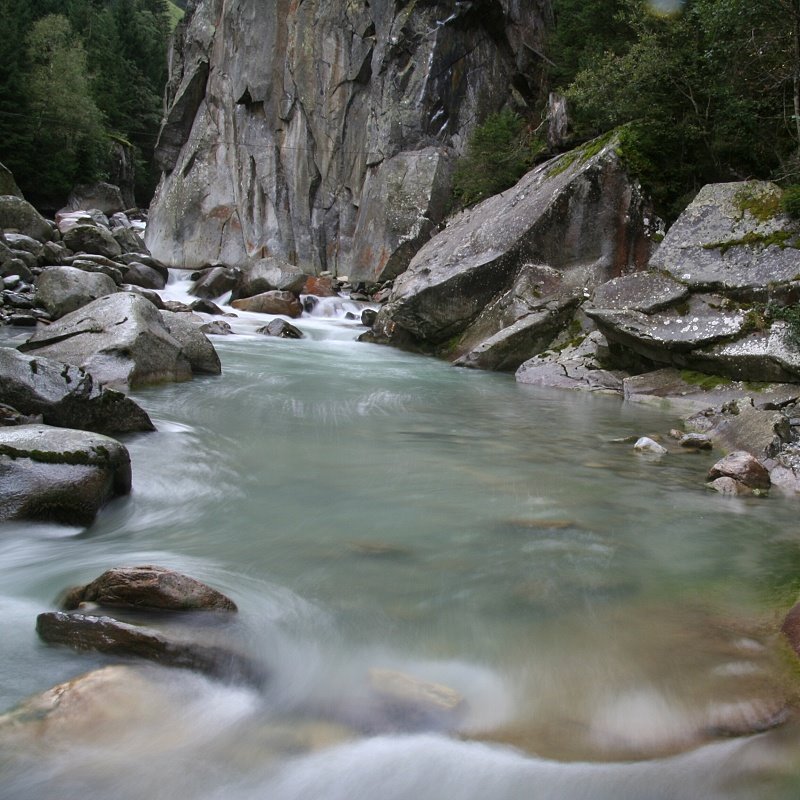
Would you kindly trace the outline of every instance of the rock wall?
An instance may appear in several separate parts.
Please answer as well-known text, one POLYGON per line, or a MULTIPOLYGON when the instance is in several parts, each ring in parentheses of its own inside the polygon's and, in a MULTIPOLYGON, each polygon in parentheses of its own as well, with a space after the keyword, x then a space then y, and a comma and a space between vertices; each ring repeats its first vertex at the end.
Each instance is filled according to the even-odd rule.
POLYGON ((274 255, 311 272, 329 270, 359 280, 375 280, 399 275, 447 212, 453 160, 478 122, 510 102, 519 106, 534 102, 539 90, 540 46, 548 0, 200 0, 177 31, 157 156, 163 175, 151 208, 147 242, 156 257, 172 265, 192 267, 215 262, 237 265, 274 255))

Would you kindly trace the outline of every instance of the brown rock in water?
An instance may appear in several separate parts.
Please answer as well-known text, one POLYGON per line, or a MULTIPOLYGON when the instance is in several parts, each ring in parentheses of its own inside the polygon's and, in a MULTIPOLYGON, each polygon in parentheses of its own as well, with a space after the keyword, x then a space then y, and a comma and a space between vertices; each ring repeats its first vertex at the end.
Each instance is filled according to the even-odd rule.
POLYGON ((190 611, 207 610, 236 612, 237 606, 231 599, 209 586, 187 575, 160 566, 147 565, 132 567, 122 567, 109 570, 87 585, 70 590, 61 606, 66 610, 76 609, 81 602, 94 602, 103 606, 170 611, 190 611))
POLYGON ((175 638, 152 628, 128 624, 106 616, 97 616, 59 612, 46 612, 37 616, 36 629, 41 639, 49 644, 64 645, 76 650, 96 651, 117 656, 132 656, 146 659, 167 666, 194 670, 215 677, 240 681, 254 685, 262 685, 267 677, 266 668, 251 659, 222 646, 175 638))
POLYGON ((269 291, 251 297, 233 301, 231 305, 236 309, 244 311, 288 316, 294 318, 301 316, 302 312, 302 306, 298 297, 291 292, 277 291, 269 291))
POLYGON ((309 276, 305 282, 301 294, 307 294, 319 297, 334 297, 339 296, 334 284, 334 280, 330 277, 324 276, 309 276))
POLYGON ((768 471, 754 456, 745 451, 736 451, 729 454, 715 464, 708 473, 708 480, 712 481, 721 477, 729 477, 753 489, 764 490, 769 489, 771 483, 768 471))
POLYGON ((708 484, 708 488, 712 489, 724 495, 734 496, 747 495, 753 495, 752 489, 734 478, 727 476, 722 476, 712 481, 708 484))
POLYGON ((458 720, 466 708, 465 698, 459 692, 445 685, 426 681, 401 672, 383 669, 370 669, 369 674, 370 686, 393 725, 402 729, 417 729, 435 727, 447 727, 458 720))

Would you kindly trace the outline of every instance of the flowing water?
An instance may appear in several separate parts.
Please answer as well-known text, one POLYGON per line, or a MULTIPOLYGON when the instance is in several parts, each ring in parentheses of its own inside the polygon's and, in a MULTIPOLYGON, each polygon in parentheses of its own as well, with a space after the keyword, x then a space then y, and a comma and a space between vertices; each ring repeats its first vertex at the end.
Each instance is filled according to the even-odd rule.
MULTIPOLYGON (((796 798, 800 787, 800 732, 794 722, 755 736, 734 735, 775 722, 792 690, 792 666, 774 635, 800 577, 800 530, 796 500, 722 498, 703 489, 703 477, 715 455, 690 453, 655 459, 635 455, 626 436, 667 432, 677 421, 667 413, 610 398, 520 387, 508 376, 460 370, 434 360, 354 341, 362 328, 342 318, 346 303, 329 300, 298 322, 307 338, 290 342, 254 333, 265 317, 245 314, 232 321, 236 335, 214 338, 224 374, 136 392, 159 431, 125 438, 133 460, 134 492, 108 505, 89 529, 13 523, 0 527, 0 711, 55 684, 116 660, 43 646, 34 635, 35 617, 67 586, 87 582, 111 566, 154 563, 184 571, 228 593, 239 605, 237 620, 224 634, 230 644, 264 663, 272 677, 262 689, 154 667, 137 667, 98 709, 87 702, 86 720, 44 744, 23 735, 0 740, 0 797, 4 800, 85 799, 450 800, 796 798), (375 668, 446 685, 465 697, 457 713, 415 717, 375 698, 375 668)), ((186 284, 172 283, 166 294, 180 297, 186 284)))

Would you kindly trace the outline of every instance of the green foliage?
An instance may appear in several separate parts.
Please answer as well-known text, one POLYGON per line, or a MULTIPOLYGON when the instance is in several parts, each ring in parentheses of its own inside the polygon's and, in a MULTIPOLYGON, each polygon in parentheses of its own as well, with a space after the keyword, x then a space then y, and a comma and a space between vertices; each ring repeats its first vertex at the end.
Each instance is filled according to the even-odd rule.
POLYGON ((161 113, 161 93, 167 77, 166 54, 176 9, 169 0, 0 0, 0 18, 4 34, 0 39, 0 160, 10 168, 26 196, 43 206, 59 207, 71 185, 102 177, 108 166, 107 155, 112 136, 127 140, 134 146, 134 158, 144 166, 137 174, 137 196, 143 205, 148 202, 157 179, 151 161, 161 113))
POLYGON ((794 48, 800 35, 800 4, 795 0, 685 0, 682 12, 671 16, 655 15, 646 0, 555 0, 556 27, 550 41, 549 56, 558 66, 551 75, 554 85, 565 86, 576 134, 582 138, 619 126, 626 126, 623 146, 629 161, 667 219, 674 219, 703 183, 743 179, 751 176, 791 178, 793 169, 800 178, 800 129, 794 120, 795 69, 800 69, 800 49, 794 48))
POLYGON ((781 199, 781 210, 793 219, 800 219, 800 185, 794 184, 786 188, 781 199))
POLYGON ((783 320, 786 324, 786 340, 789 345, 795 349, 800 349, 800 305, 781 306, 771 302, 766 308, 765 313, 769 320, 783 320))
POLYGON ((543 149, 543 144, 530 136, 522 119, 510 110, 505 110, 488 117, 484 123, 476 128, 469 141, 466 154, 457 165, 454 177, 454 195, 462 206, 470 205, 514 185, 531 166, 535 155, 543 149))
POLYGON ((87 181, 99 176, 106 145, 103 133, 103 119, 91 96, 85 51, 80 40, 75 37, 68 19, 61 15, 47 15, 34 23, 27 39, 27 54, 30 67, 25 84, 32 124, 32 143, 37 154, 30 167, 39 185, 49 187, 49 191, 61 195, 68 193, 76 175, 84 175, 87 181))

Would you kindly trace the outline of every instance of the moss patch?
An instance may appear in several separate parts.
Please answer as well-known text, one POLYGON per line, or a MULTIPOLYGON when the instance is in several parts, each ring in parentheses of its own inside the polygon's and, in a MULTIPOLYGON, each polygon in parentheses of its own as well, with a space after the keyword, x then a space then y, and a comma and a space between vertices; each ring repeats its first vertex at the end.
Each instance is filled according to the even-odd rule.
POLYGON ((65 464, 75 466, 97 466, 109 461, 110 455, 107 449, 102 446, 94 449, 94 453, 83 451, 47 451, 20 449, 5 445, 0 445, 0 456, 6 456, 13 459, 26 458, 38 463, 53 464, 65 464))
POLYGON ((722 376, 708 374, 690 370, 683 370, 680 374, 682 380, 686 383, 696 386, 705 390, 711 390, 730 383, 730 379, 722 376))
POLYGON ((731 248, 741 246, 760 247, 764 249, 773 245, 785 250, 788 246, 800 250, 800 243, 796 239, 797 234, 786 230, 779 230, 768 234, 763 234, 755 232, 749 232, 742 237, 737 239, 707 243, 702 245, 705 250, 720 249, 722 256, 731 248))
POLYGON ((753 187, 745 187, 734 195, 734 202, 738 210, 740 220, 748 211, 758 222, 766 222, 776 217, 781 212, 781 194, 767 189, 758 190, 753 187))

